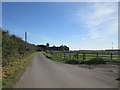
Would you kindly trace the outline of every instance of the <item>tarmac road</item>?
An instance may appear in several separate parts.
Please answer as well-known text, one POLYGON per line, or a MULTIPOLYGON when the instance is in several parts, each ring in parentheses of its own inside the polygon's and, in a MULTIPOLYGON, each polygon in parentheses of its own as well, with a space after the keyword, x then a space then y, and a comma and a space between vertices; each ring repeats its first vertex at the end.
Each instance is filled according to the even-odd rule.
POLYGON ((64 64, 59 62, 56 62, 46 58, 42 53, 37 53, 34 57, 31 63, 27 68, 25 72, 23 74, 20 79, 16 84, 14 87, 15 88, 117 88, 118 86, 118 81, 114 79, 116 78, 112 76, 111 76, 101 73, 99 73, 93 70, 89 69, 81 68, 75 65, 64 64))

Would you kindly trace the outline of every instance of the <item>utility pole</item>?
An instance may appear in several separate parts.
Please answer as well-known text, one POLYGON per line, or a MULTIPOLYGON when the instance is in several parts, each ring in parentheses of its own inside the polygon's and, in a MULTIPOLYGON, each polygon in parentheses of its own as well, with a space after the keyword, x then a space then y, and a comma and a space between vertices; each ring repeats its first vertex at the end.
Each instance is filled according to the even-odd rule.
POLYGON ((27 32, 25 32, 25 42, 27 42, 27 32))
POLYGON ((112 43, 112 51, 113 49, 113 41, 112 43))
POLYGON ((26 47, 27 43, 27 32, 25 32, 25 49, 27 49, 27 45, 26 47))

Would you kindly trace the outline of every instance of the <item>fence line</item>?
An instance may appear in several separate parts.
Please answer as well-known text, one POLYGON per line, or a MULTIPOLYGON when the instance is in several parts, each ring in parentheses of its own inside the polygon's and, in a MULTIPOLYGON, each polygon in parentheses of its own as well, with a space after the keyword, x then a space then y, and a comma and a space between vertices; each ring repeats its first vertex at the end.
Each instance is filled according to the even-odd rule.
POLYGON ((92 58, 95 58, 100 57, 107 60, 118 60, 119 58, 118 59, 118 54, 110 53, 87 53, 73 52, 68 51, 70 52, 60 52, 56 51, 51 53, 53 57, 64 59, 69 59, 82 60, 88 60, 92 58))

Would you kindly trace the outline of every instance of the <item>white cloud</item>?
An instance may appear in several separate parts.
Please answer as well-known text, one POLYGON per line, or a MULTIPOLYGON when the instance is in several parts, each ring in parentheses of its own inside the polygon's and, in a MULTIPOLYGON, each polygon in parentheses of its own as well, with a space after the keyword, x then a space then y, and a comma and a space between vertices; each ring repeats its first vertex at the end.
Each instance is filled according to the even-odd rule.
POLYGON ((74 49, 102 49, 111 48, 111 42, 114 42, 114 48, 117 48, 118 46, 118 3, 113 3, 97 2, 98 3, 94 2, 90 3, 84 3, 84 7, 80 8, 74 14, 75 21, 74 22, 81 26, 81 31, 80 35, 79 34, 75 36, 74 36, 77 44, 75 45, 71 45, 71 48, 74 49), (77 39, 75 38, 79 38, 80 39, 77 39), (83 32, 84 34, 84 35, 82 34, 83 32), (78 37, 80 36, 81 34, 81 37, 78 37))
POLYGON ((81 11, 75 15, 80 16, 77 18, 81 18, 78 20, 82 19, 83 22, 88 30, 89 36, 89 37, 94 39, 98 38, 96 39, 101 38, 99 39, 104 38, 108 38, 112 35, 116 35, 115 34, 117 35, 118 27, 117 29, 118 25, 118 15, 117 17, 118 13, 118 3, 90 3, 90 5, 89 3, 85 9, 87 11, 82 12, 84 11, 81 12, 81 11))

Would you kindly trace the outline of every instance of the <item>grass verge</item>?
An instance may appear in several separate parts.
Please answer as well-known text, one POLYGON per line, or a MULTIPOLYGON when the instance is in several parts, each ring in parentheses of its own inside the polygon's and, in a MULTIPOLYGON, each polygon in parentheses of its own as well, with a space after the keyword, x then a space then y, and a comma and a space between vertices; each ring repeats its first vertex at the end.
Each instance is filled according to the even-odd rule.
POLYGON ((52 55, 43 51, 42 52, 47 58, 52 59, 52 55))
POLYGON ((20 77, 25 70, 28 65, 29 64, 36 53, 34 53, 25 58, 20 60, 15 60, 17 61, 12 62, 8 65, 4 67, 3 68, 2 83, 2 88, 13 88, 13 86, 16 82, 17 81, 21 78, 20 77))

